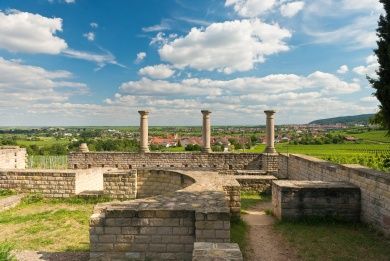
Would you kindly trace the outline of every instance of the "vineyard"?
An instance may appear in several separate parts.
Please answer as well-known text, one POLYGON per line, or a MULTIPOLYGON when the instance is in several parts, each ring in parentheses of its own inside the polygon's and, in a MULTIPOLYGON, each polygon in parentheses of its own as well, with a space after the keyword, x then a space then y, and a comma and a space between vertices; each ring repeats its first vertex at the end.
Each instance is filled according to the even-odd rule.
POLYGON ((382 171, 386 172, 390 172, 390 144, 335 144, 313 145, 298 145, 278 144, 277 147, 278 152, 285 153, 293 153, 304 154, 316 157, 336 163, 343 164, 358 164, 382 171))
POLYGON ((44 169, 66 169, 68 160, 66 155, 58 156, 48 156, 34 155, 30 155, 32 156, 28 156, 27 167, 26 165, 27 168, 44 169))

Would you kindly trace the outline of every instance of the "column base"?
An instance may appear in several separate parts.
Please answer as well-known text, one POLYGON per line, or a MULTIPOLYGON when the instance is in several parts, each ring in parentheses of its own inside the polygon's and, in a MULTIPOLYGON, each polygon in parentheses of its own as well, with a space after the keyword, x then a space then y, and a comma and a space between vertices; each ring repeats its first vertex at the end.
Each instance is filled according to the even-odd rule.
POLYGON ((149 153, 150 152, 149 148, 140 148, 139 153, 149 153))
POLYGON ((212 152, 211 148, 202 148, 202 152, 205 153, 211 153, 212 152))
POLYGON ((277 154, 275 153, 277 153, 276 149, 271 147, 267 147, 264 151, 263 153, 277 154))

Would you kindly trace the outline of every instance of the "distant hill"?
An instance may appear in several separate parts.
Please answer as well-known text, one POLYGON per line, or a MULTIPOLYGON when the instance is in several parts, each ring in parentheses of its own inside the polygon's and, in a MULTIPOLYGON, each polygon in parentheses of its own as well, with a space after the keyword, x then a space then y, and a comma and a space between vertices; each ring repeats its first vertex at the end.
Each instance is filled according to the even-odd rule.
POLYGON ((323 119, 316 120, 309 123, 310 124, 326 125, 333 124, 344 124, 348 125, 359 124, 367 124, 369 120, 374 114, 361 114, 363 115, 348 116, 344 116, 331 118, 323 119))

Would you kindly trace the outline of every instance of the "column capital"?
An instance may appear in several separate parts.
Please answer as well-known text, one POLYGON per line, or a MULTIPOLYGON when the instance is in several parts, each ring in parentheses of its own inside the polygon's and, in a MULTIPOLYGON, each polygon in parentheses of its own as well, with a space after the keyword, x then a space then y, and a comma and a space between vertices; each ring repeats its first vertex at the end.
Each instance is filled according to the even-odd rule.
POLYGON ((141 110, 137 112, 142 116, 147 115, 149 115, 150 111, 148 110, 141 110))
POLYGON ((209 110, 201 110, 201 113, 206 116, 207 115, 211 114, 212 112, 209 110))
POLYGON ((271 116, 277 112, 274 110, 265 110, 264 112, 267 116, 271 116))

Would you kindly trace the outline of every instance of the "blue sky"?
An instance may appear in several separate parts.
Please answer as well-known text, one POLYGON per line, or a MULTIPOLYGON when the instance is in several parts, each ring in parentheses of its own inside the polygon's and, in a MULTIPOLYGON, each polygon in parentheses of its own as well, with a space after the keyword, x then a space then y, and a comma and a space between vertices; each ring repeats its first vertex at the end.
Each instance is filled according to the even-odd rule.
POLYGON ((366 75, 374 76, 378 64, 372 50, 376 45, 375 29, 382 6, 375 0, 217 0, 207 1, 165 0, 106 1, 102 0, 31 0, 21 1, 1 0, 0 6, 0 126, 79 125, 137 125, 139 120, 138 109, 151 109, 150 125, 201 125, 201 109, 211 109, 213 124, 224 125, 244 124, 253 125, 265 123, 264 109, 276 109, 276 123, 305 123, 320 118, 376 112, 378 104, 366 79, 366 75))

